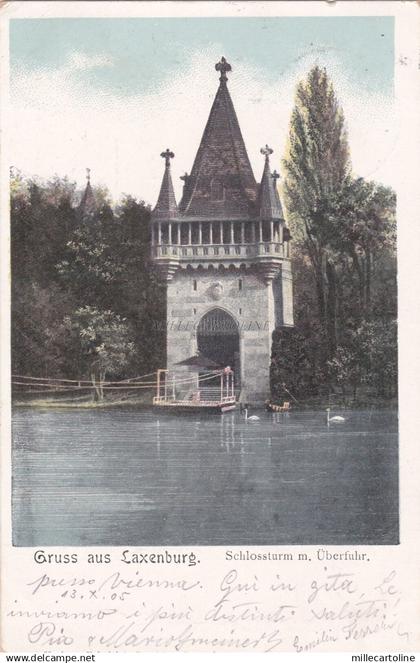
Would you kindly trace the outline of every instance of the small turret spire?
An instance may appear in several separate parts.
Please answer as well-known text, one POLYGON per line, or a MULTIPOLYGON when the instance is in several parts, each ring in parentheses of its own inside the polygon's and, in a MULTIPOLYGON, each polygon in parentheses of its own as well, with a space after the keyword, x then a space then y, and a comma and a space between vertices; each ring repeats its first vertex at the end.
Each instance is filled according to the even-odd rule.
POLYGON ((226 72, 228 72, 232 70, 231 66, 223 56, 222 55, 220 62, 216 63, 215 67, 216 71, 219 71, 221 75, 219 80, 223 83, 227 81, 228 80, 226 74, 226 72))
POLYGON ((175 219, 178 215, 178 210, 174 192, 171 174, 171 159, 173 159, 175 155, 168 147, 165 152, 163 151, 160 156, 165 159, 165 168, 160 191, 157 203, 152 213, 152 218, 166 220, 175 219))
POLYGON ((266 145, 259 151, 265 156, 265 163, 259 191, 258 201, 259 213, 260 218, 267 220, 279 219, 283 219, 282 207, 277 189, 277 179, 281 176, 275 171, 271 174, 269 158, 273 153, 273 149, 266 145))
POLYGON ((93 218, 97 211, 97 206, 94 193, 93 192, 90 180, 91 169, 86 167, 86 179, 87 181, 84 193, 83 193, 79 208, 78 215, 80 220, 86 222, 93 218))

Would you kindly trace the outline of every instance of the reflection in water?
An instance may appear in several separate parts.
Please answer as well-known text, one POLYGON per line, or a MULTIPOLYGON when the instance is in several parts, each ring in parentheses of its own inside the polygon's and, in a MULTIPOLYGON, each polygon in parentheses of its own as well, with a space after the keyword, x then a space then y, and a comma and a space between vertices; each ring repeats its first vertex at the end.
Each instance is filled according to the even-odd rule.
POLYGON ((239 412, 201 417, 157 413, 152 410, 117 409, 84 411, 19 408, 14 413, 13 436, 13 532, 15 545, 200 545, 317 544, 389 544, 398 542, 397 418, 395 412, 351 412, 345 425, 327 428, 324 412, 259 413, 260 422, 245 421, 239 412))

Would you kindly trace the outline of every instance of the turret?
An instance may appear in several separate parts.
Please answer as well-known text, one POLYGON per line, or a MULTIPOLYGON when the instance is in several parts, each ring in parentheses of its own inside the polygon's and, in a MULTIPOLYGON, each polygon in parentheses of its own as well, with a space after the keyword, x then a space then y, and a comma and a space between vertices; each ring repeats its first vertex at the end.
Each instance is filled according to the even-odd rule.
POLYGON ((178 218, 178 210, 174 192, 171 174, 171 168, 170 161, 175 157, 174 153, 167 148, 160 156, 165 159, 165 168, 159 195, 156 205, 152 213, 152 219, 157 219, 168 220, 178 218))
POLYGON ((271 174, 270 165, 270 156, 274 151, 267 145, 259 151, 265 156, 265 162, 259 190, 258 201, 258 209, 260 219, 268 221, 279 220, 283 220, 283 212, 276 184, 279 174, 275 171, 271 174))
POLYGON ((78 212, 79 222, 88 222, 93 219, 97 211, 97 205, 93 191, 90 181, 90 177, 91 169, 86 167, 86 178, 87 182, 84 193, 83 193, 79 207, 78 212))
POLYGON ((165 161, 165 167, 161 186, 158 199, 155 207, 152 212, 152 245, 158 247, 157 264, 161 276, 167 280, 171 280, 178 266, 178 261, 177 252, 172 250, 172 246, 179 238, 173 238, 174 222, 179 216, 171 175, 171 160, 176 155, 168 148, 160 155, 165 161))

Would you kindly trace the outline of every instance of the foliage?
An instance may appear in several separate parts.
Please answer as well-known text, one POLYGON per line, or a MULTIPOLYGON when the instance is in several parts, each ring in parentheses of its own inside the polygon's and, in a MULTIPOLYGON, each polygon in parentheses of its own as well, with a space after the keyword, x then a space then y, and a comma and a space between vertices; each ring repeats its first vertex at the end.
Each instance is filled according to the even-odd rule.
POLYGON ((151 268, 149 235, 150 209, 142 202, 130 197, 124 198, 115 210, 111 209, 106 191, 94 189, 95 206, 93 215, 85 216, 79 202, 82 195, 68 179, 53 178, 46 182, 24 179, 18 172, 13 172, 11 183, 12 331, 12 373, 20 375, 76 378, 90 377, 90 361, 95 353, 87 357, 85 343, 93 333, 107 339, 103 349, 90 337, 90 342, 95 343, 97 366, 111 374, 132 375, 149 372, 163 365, 165 349, 165 303, 161 285, 151 268))
POLYGON ((339 390, 345 400, 351 394, 355 399, 360 388, 386 398, 395 397, 397 388, 397 359, 396 318, 397 314, 395 193, 387 187, 352 176, 350 169, 350 158, 343 114, 325 70, 315 67, 298 86, 295 107, 291 117, 289 143, 283 164, 285 173, 284 198, 293 236, 292 253, 294 288, 295 329, 277 331, 273 337, 272 370, 272 386, 274 397, 282 398, 282 383, 293 387, 298 398, 339 390))
POLYGON ((74 348, 75 355, 78 359, 79 375, 90 375, 94 380, 103 381, 109 375, 116 377, 120 377, 134 353, 135 349, 130 328, 125 320, 111 311, 102 311, 90 306, 86 306, 77 309, 72 316, 64 316, 64 328, 70 337, 68 345, 74 348))

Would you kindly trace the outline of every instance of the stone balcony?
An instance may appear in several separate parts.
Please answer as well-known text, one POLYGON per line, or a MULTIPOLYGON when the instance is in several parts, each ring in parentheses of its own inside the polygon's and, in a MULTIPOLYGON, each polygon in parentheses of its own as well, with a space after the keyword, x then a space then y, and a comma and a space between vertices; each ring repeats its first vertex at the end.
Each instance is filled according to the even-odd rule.
POLYGON ((260 242, 253 244, 226 244, 192 245, 165 244, 157 245, 152 247, 152 256, 154 259, 176 257, 181 261, 204 261, 242 260, 240 259, 251 260, 263 256, 263 257, 272 256, 276 258, 289 258, 288 243, 282 243, 281 242, 260 242))
POLYGON ((281 263, 285 260, 289 260, 289 242, 265 241, 261 242, 240 244, 190 244, 186 245, 170 244, 160 244, 152 246, 152 256, 156 264, 169 281, 178 268, 196 268, 200 267, 218 269, 257 267, 266 279, 272 278, 280 268, 281 263))

